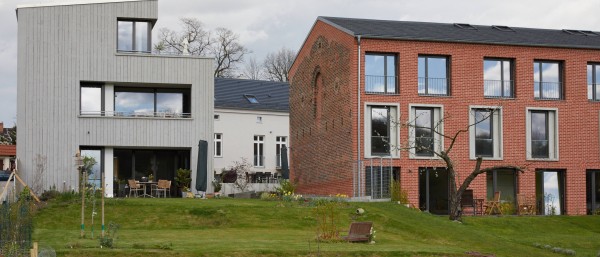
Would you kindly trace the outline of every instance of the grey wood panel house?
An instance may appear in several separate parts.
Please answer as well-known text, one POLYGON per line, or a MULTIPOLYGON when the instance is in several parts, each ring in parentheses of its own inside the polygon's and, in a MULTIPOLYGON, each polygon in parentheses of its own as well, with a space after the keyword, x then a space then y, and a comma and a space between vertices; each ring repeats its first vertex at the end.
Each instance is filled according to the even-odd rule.
MULTIPOLYGON (((152 30, 157 20, 158 6, 157 0, 125 0, 96 3, 84 1, 61 4, 24 5, 17 8, 18 30, 18 97, 17 118, 19 142, 17 147, 18 169, 28 183, 42 185, 45 190, 55 185, 58 190, 78 189, 79 176, 74 156, 78 150, 84 155, 95 157, 98 162, 88 182, 99 185, 101 176, 105 177, 108 197, 118 192, 112 182, 152 175, 156 179, 173 179, 177 168, 197 169, 198 140, 206 140, 211 146, 213 134, 214 79, 213 74, 213 58, 181 55, 152 54, 152 30)), ((208 158, 207 171, 213 170, 212 158, 208 158)), ((208 181, 212 180, 213 173, 209 172, 208 181)), ((196 174, 192 172, 193 186, 196 174)), ((213 190, 209 182, 208 192, 213 190)), ((212 149, 207 153, 212 157, 212 149)))

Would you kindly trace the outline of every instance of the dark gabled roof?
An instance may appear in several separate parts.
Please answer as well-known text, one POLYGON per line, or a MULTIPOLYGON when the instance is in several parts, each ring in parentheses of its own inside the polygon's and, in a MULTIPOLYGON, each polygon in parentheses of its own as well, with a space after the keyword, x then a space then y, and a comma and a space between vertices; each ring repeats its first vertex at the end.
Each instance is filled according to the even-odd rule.
POLYGON ((285 112, 289 112, 289 84, 286 82, 279 82, 243 79, 221 78, 215 78, 215 108, 252 110, 259 110, 285 112), (254 96, 258 101, 258 103, 250 103, 248 96, 254 96))
POLYGON ((420 22, 396 21, 329 17, 318 17, 319 20, 331 25, 351 35, 366 38, 375 38, 408 40, 454 42, 511 45, 537 46, 571 48, 600 49, 600 32, 595 32, 583 30, 558 30, 523 28, 500 26, 490 26, 463 24, 455 24, 420 22))

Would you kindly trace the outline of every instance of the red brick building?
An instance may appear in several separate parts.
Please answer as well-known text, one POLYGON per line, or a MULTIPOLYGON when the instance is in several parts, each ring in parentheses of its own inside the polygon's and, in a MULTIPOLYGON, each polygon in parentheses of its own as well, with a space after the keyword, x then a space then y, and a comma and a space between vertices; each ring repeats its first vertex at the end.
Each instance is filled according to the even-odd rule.
POLYGON ((448 182, 444 164, 435 154, 448 148, 452 140, 446 137, 465 129, 458 137, 450 155, 461 181, 474 169, 476 156, 483 156, 482 167, 510 165, 526 167, 526 171, 498 170, 478 176, 470 186, 475 198, 485 199, 500 191, 503 202, 515 202, 518 194, 535 200, 538 214, 585 214, 600 210, 600 84, 600 33, 580 30, 556 30, 450 24, 319 17, 307 37, 290 71, 290 139, 291 178, 298 183, 298 191, 305 194, 325 195, 338 193, 371 199, 390 197, 389 182, 399 180, 402 188, 407 191, 410 203, 434 213, 448 213, 448 182))

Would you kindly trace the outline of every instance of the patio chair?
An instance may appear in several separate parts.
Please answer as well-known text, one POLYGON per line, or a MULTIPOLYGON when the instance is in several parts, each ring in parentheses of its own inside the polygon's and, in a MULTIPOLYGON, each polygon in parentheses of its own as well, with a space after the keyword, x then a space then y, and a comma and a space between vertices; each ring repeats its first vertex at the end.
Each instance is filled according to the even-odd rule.
POLYGON ((349 231, 347 236, 343 236, 342 239, 349 242, 369 242, 372 226, 372 222, 355 222, 351 223, 349 231))
POLYGON ((463 211, 463 213, 465 213, 464 210, 466 208, 472 208, 473 212, 473 215, 476 215, 476 208, 473 197, 473 190, 469 189, 468 189, 464 191, 461 198, 461 208, 463 211))
POLYGON ((533 215, 535 211, 534 206, 535 200, 532 200, 531 197, 528 197, 522 194, 517 194, 517 200, 518 206, 517 211, 518 215, 533 215))
POLYGON ((168 181, 166 180, 158 180, 158 182, 157 184, 153 184, 152 187, 151 193, 157 197, 160 197, 160 192, 166 199, 166 195, 168 186, 168 181))
POLYGON ((129 197, 133 196, 132 195, 133 192, 136 198, 137 197, 139 196, 138 194, 141 190, 142 194, 143 194, 145 190, 145 187, 143 187, 139 184, 133 179, 129 179, 128 181, 129 187, 129 197))
POLYGON ((494 193, 494 197, 493 200, 487 202, 484 206, 485 210, 484 212, 489 215, 496 213, 497 214, 498 213, 501 215, 503 215, 502 210, 500 206, 500 197, 501 193, 502 192, 498 191, 494 193))

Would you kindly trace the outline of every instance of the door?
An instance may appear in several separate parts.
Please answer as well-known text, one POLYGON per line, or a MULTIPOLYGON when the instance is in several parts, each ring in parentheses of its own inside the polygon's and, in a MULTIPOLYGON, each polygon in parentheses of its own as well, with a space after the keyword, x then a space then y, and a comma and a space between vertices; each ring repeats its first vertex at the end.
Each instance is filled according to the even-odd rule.
POLYGON ((419 205, 421 210, 431 212, 429 213, 444 215, 449 213, 449 184, 447 171, 443 168, 419 168, 419 205))
POLYGON ((564 188, 565 182, 564 175, 564 171, 548 170, 544 170, 536 172, 536 196, 538 213, 544 215, 560 215, 564 213, 564 188))
POLYGON ((600 170, 592 170, 587 172, 586 181, 586 199, 587 213, 590 214, 596 214, 596 215, 600 214, 600 170))

